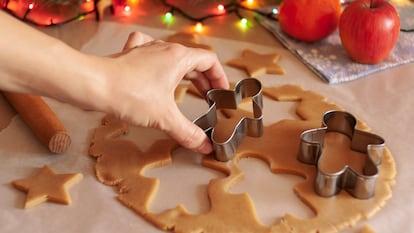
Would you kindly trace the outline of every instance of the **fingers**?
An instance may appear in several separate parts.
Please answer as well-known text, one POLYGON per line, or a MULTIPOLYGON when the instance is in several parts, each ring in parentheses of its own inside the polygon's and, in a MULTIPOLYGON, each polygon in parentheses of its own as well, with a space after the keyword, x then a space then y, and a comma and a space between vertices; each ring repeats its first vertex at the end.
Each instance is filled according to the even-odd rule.
POLYGON ((128 65, 128 69, 123 69, 127 74, 132 73, 130 81, 140 88, 139 95, 135 94, 136 89, 132 90, 135 99, 134 104, 141 104, 141 109, 145 109, 146 115, 135 115, 130 118, 136 124, 148 127, 154 127, 163 130, 184 147, 203 154, 209 153, 213 150, 210 140, 201 128, 194 124, 181 113, 174 101, 173 96, 174 91, 181 79, 185 78, 192 81, 202 94, 213 88, 228 88, 229 84, 225 73, 215 53, 201 49, 187 48, 183 46, 171 43, 160 41, 156 41, 144 34, 136 32, 137 33, 131 33, 124 47, 124 51, 121 61, 128 65), (128 72, 133 70, 138 69, 145 74, 143 79, 136 79, 136 72, 128 72), (142 93, 148 93, 155 98, 150 100, 142 97, 142 93), (145 64, 136 62, 143 60, 138 58, 145 58, 145 64), (155 110, 151 106, 155 104, 158 106, 155 110), (163 105, 166 108, 158 108, 163 105))
MULTIPOLYGON (((190 59, 180 64, 188 64, 184 69, 185 78, 192 81, 199 91, 204 95, 209 90, 213 88, 221 88, 228 89, 229 85, 227 77, 215 53, 206 50, 187 48, 189 51, 184 59, 190 59)), ((210 153, 213 149, 211 142, 203 130, 191 122, 176 108, 176 119, 169 122, 170 127, 169 135, 175 139, 183 146, 197 152, 205 154, 210 153)))
MULTIPOLYGON (((181 66, 183 73, 181 78, 185 76, 185 78, 191 80, 199 90, 202 94, 209 90, 213 88, 223 88, 227 89, 229 86, 227 77, 220 62, 217 57, 215 53, 207 50, 194 48, 189 48, 182 46, 181 48, 187 50, 187 56, 181 59, 185 59, 181 66)), ((125 51, 152 41, 156 42, 152 37, 146 34, 139 32, 131 32, 126 43, 124 46, 123 51, 125 51)), ((166 46, 173 43, 167 43, 163 42, 161 46, 166 46)))
POLYGON ((211 153, 213 149, 210 140, 202 129, 197 126, 187 119, 180 111, 176 105, 171 111, 171 115, 165 120, 166 122, 165 126, 169 128, 164 129, 167 133, 181 145, 184 147, 192 150, 199 153, 206 154, 211 153))
POLYGON ((227 77, 222 66, 215 53, 206 50, 200 49, 191 49, 191 51, 188 55, 190 60, 187 70, 185 78, 191 80, 201 93, 205 93, 207 91, 212 88, 221 88, 228 89, 229 85, 227 77))
POLYGON ((187 79, 191 80, 194 86, 195 86, 202 96, 205 96, 207 92, 208 91, 213 88, 209 81, 205 76, 204 73, 202 73, 193 71, 186 75, 186 79, 187 79))
POLYGON ((148 42, 153 41, 153 38, 150 36, 146 34, 137 31, 135 32, 130 33, 126 43, 125 44, 123 48, 123 51, 125 51, 133 48, 137 46, 139 46, 148 42))

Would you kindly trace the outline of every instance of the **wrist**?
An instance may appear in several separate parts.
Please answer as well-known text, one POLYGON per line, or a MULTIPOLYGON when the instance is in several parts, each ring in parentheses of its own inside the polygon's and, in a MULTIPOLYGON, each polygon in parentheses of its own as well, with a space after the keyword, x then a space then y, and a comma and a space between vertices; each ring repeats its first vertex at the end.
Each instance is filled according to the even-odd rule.
POLYGON ((60 53, 66 55, 71 59, 66 59, 65 64, 62 64, 63 69, 67 71, 61 72, 60 81, 54 89, 60 91, 60 93, 55 93, 55 96, 65 102, 67 102, 89 110, 94 110, 106 112, 110 112, 109 105, 110 87, 108 83, 108 78, 109 74, 108 69, 111 63, 109 58, 85 54, 69 48, 62 48, 71 50, 60 53))
POLYGON ((106 80, 107 73, 105 69, 108 65, 108 58, 95 56, 82 53, 70 47, 62 42, 58 41, 53 46, 49 47, 47 56, 43 64, 47 64, 41 69, 47 72, 37 72, 43 74, 33 79, 40 80, 37 84, 32 86, 33 90, 36 94, 53 98, 63 102, 69 103, 88 110, 108 111, 107 102, 107 98, 109 91, 106 80))

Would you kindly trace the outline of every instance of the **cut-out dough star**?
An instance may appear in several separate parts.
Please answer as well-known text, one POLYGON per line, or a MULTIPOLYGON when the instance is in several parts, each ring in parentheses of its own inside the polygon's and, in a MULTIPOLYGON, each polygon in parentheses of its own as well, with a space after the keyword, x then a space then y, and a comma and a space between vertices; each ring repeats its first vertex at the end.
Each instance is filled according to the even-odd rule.
POLYGON ((68 193, 67 189, 80 181, 83 177, 83 175, 79 173, 69 174, 57 174, 46 165, 40 170, 39 173, 31 177, 12 181, 12 185, 16 188, 22 191, 27 192, 26 202, 24 208, 30 208, 46 201, 49 201, 68 205, 71 204, 71 199, 68 193))
POLYGON ((279 65, 275 63, 280 59, 280 54, 260 54, 248 49, 244 49, 242 52, 242 57, 230 60, 225 64, 238 68, 245 69, 250 77, 257 77, 267 73, 268 74, 281 74, 279 75, 285 74, 285 70, 279 65))

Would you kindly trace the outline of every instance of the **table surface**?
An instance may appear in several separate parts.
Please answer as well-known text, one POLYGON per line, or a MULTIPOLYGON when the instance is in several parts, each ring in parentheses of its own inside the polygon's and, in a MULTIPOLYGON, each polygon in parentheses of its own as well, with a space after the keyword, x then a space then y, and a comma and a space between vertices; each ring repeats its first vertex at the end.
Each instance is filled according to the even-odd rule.
MULTIPOLYGON (((113 189, 98 183, 93 172, 94 161, 86 155, 93 129, 99 124, 102 113, 90 112, 50 99, 45 99, 71 133, 73 142, 68 151, 60 155, 51 155, 34 137, 19 117, 14 117, 8 127, 0 131, 0 232, 114 232, 115 230, 125 232, 160 232, 156 228, 122 205, 115 198, 116 194, 113 189), (82 172, 84 180, 70 191, 74 203, 68 207, 50 203, 46 203, 29 210, 22 210, 25 195, 11 187, 10 181, 31 175, 47 163, 57 172, 62 173, 82 172)), ((200 36, 201 41, 212 45, 220 60, 224 62, 239 55, 241 50, 247 47, 263 53, 277 52, 283 56, 279 63, 287 70, 284 76, 266 75, 260 78, 265 86, 277 86, 287 84, 299 85, 306 89, 320 93, 366 122, 371 128, 373 132, 385 138, 387 146, 394 156, 398 172, 395 185, 392 189, 393 195, 384 208, 370 219, 362 222, 370 225, 378 232, 414 232, 414 201, 412 197, 414 177, 411 173, 414 165, 414 149, 412 145, 414 126, 411 122, 414 118, 414 64, 410 63, 343 84, 329 85, 323 82, 296 58, 280 45, 276 39, 257 23, 244 32, 235 26, 236 17, 229 15, 222 18, 206 21, 207 28, 200 36)), ((164 39, 176 31, 191 31, 193 23, 177 16, 175 23, 167 26, 160 21, 160 16, 165 9, 153 7, 147 14, 128 17, 115 17, 107 14, 101 22, 96 22, 92 19, 74 22, 58 27, 38 29, 66 42, 71 46, 86 53, 104 55, 119 51, 129 32, 137 30, 147 33, 157 39, 164 39)), ((208 180, 221 174, 192 165, 183 151, 174 155, 175 173, 167 168, 150 171, 148 175, 161 179, 161 195, 156 197, 153 211, 159 211, 173 207, 179 203, 184 203, 192 212, 202 212, 208 210, 208 199, 203 195, 192 195, 200 189, 204 189, 208 180), (189 174, 199 169, 198 176, 185 179, 180 189, 189 191, 185 195, 174 187, 174 179, 189 174), (173 189, 167 194, 162 190, 173 189)), ((264 171, 268 168, 266 164, 254 159, 247 159, 239 165, 254 177, 284 184, 287 190, 265 195, 258 190, 249 189, 248 182, 235 186, 231 191, 236 193, 248 191, 255 202, 259 203, 257 209, 260 220, 266 224, 270 224, 288 212, 304 217, 312 216, 310 210, 296 198, 290 187, 300 178, 289 175, 270 175, 264 171), (286 205, 274 202, 275 194, 286 199, 286 205), (270 205, 273 211, 267 211, 270 205)), ((145 149, 154 138, 160 135, 152 130, 133 129, 138 132, 134 137, 141 136, 137 143, 145 149)), ((203 111, 204 107, 195 107, 194 101, 190 99, 183 102, 180 107, 187 116, 193 119, 203 111)), ((275 121, 293 106, 287 103, 267 112, 266 125, 275 121)), ((232 82, 248 76, 241 71, 224 65, 224 67, 232 82)), ((357 232, 359 225, 343 232, 357 232)), ((142 1, 146 4, 157 4, 150 1, 142 1)))

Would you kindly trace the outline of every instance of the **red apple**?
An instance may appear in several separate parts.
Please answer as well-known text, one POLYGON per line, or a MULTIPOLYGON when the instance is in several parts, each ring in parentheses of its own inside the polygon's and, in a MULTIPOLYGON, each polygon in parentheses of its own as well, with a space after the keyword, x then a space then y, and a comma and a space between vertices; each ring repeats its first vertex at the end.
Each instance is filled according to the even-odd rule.
POLYGON ((359 63, 368 64, 375 64, 384 60, 389 54, 395 45, 398 39, 400 28, 400 21, 398 13, 392 5, 385 0, 355 0, 348 5, 343 12, 340 18, 339 27, 339 32, 342 44, 350 57, 350 58, 359 63))
POLYGON ((279 8, 278 20, 281 28, 286 34, 295 39, 307 42, 315 42, 324 39, 337 29, 340 16, 342 11, 340 3, 340 0, 283 0, 279 8))

